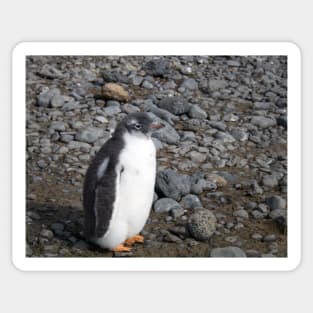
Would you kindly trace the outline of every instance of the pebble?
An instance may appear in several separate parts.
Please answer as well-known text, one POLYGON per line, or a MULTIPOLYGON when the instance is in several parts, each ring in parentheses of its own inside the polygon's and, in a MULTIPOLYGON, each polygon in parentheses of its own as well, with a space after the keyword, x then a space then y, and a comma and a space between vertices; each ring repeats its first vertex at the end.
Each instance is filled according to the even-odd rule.
POLYGON ((168 111, 175 115, 180 115, 188 112, 190 108, 190 104, 185 100, 185 98, 179 96, 176 96, 172 97, 167 97, 161 100, 158 104, 159 107, 168 111))
POLYGON ((88 127, 88 128, 81 129, 77 132, 75 136, 75 140, 78 141, 89 143, 93 143, 97 141, 98 139, 104 135, 104 130, 101 128, 92 127, 88 127))
POLYGON ((153 207, 155 212, 157 213, 161 213, 168 212, 172 210, 177 208, 181 208, 180 204, 176 201, 170 198, 163 198, 159 199, 155 202, 153 207))
POLYGON ((42 237, 50 239, 53 238, 53 233, 52 231, 47 229, 43 229, 40 233, 40 234, 42 237))
POLYGON ((199 197, 193 194, 189 194, 185 196, 184 196, 181 201, 180 203, 183 208, 188 209, 202 208, 203 206, 199 197))
POLYGON ((286 200, 281 197, 281 196, 276 195, 274 196, 273 196, 266 198, 266 202, 268 206, 269 206, 271 210, 278 210, 285 209, 286 207, 286 200))
POLYGON ((184 80, 181 85, 181 87, 188 89, 193 91, 194 90, 198 89, 198 83, 193 78, 189 78, 185 80, 184 80))
POLYGON ((206 210, 198 210, 190 216, 188 222, 188 229, 193 238, 197 240, 204 241, 209 239, 214 233, 216 229, 216 218, 212 211, 206 210))
POLYGON ((242 218, 244 219, 248 219, 249 217, 249 215, 247 211, 243 209, 238 209, 240 210, 237 210, 233 212, 233 216, 242 218))
POLYGON ((202 119, 206 119, 207 117, 207 113, 203 110, 197 105, 192 105, 188 113, 191 118, 202 119))
POLYGON ((261 128, 268 128, 276 125, 276 121, 275 119, 259 116, 253 116, 251 120, 251 124, 255 125, 261 128))
POLYGON ((227 247, 219 248, 215 248, 211 250, 210 257, 246 257, 246 253, 241 249, 238 247, 229 246, 227 247))
POLYGON ((167 74, 169 70, 169 65, 167 60, 162 58, 158 58, 160 59, 154 59, 147 62, 143 67, 146 73, 153 76, 161 76, 161 77, 167 74))
POLYGON ((128 102, 126 101, 130 100, 130 96, 128 92, 120 85, 115 83, 106 83, 102 88, 102 94, 104 98, 108 99, 115 100, 123 102, 128 102))

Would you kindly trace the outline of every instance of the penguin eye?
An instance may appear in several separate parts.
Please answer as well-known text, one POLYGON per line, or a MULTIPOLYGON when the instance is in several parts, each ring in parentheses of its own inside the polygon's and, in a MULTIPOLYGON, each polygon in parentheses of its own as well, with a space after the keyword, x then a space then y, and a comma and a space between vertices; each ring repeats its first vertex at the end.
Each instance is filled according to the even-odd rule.
POLYGON ((138 123, 137 123, 134 125, 135 129, 140 130, 141 129, 141 125, 138 123))

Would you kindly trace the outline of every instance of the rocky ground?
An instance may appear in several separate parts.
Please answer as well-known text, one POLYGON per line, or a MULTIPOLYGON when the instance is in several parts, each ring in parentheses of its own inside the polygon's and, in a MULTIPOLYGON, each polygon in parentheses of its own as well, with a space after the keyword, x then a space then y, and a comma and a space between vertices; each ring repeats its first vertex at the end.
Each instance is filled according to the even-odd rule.
POLYGON ((91 56, 30 56, 26 58, 27 75, 26 80, 27 98, 27 212, 27 257, 106 257, 119 256, 152 257, 167 256, 206 257, 286 257, 287 251, 287 58, 282 56, 175 56, 161 57, 145 56, 113 57, 91 56), (115 126, 127 113, 146 111, 166 125, 155 134, 154 141, 158 150, 158 170, 154 203, 149 219, 142 233, 145 237, 145 243, 135 245, 131 253, 116 253, 104 251, 85 242, 83 236, 82 186, 86 169, 95 154, 110 135, 115 126))

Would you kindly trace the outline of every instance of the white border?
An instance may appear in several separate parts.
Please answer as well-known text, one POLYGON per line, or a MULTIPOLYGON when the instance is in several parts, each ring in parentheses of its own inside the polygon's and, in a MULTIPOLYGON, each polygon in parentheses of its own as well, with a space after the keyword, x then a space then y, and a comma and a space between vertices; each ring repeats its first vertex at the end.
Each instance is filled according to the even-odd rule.
POLYGON ((12 97, 13 101, 12 118, 12 210, 12 260, 17 269, 27 271, 44 271, 48 270, 69 271, 208 271, 286 271, 295 269, 300 263, 301 257, 301 216, 300 212, 301 204, 301 132, 300 128, 301 110, 301 55, 300 50, 294 43, 246 42, 170 42, 127 42, 85 43, 77 42, 73 43, 49 42, 25 42, 17 45, 13 51, 13 82, 12 97), (288 257, 284 258, 26 258, 25 253, 25 134, 25 59, 26 55, 288 55, 288 61, 288 257))

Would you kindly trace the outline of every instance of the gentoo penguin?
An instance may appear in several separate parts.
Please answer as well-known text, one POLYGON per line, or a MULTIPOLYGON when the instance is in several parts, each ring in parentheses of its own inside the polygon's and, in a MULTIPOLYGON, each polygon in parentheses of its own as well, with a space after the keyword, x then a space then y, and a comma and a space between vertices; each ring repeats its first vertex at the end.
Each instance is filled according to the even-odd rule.
POLYGON ((118 124, 111 138, 101 148, 88 168, 84 182, 83 199, 85 218, 85 238, 101 247, 115 251, 130 251, 129 246, 135 242, 143 242, 143 237, 139 235, 147 220, 153 200, 156 170, 156 151, 151 136, 153 130, 163 127, 163 125, 152 121, 148 114, 142 112, 130 114, 118 124))

